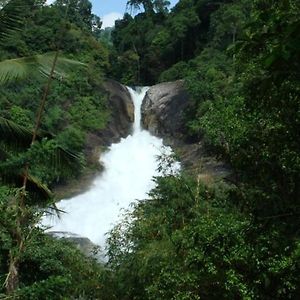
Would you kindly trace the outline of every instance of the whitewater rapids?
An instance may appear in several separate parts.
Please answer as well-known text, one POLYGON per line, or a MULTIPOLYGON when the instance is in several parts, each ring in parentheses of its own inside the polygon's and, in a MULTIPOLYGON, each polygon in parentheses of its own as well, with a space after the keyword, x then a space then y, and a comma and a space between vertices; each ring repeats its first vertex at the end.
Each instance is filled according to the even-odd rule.
MULTIPOLYGON (((104 170, 102 174, 97 177, 88 191, 73 198, 61 201, 57 204, 58 208, 66 212, 62 215, 60 219, 47 217, 43 221, 43 225, 51 226, 51 231, 67 232, 71 232, 90 239, 94 243, 102 247, 105 246, 106 233, 110 231, 117 222, 123 209, 128 209, 131 203, 139 199, 146 199, 149 191, 154 187, 153 176, 160 175, 157 169, 159 163, 157 157, 172 150, 163 146, 162 139, 152 136, 148 131, 142 130, 140 123, 141 119, 141 105, 148 88, 142 88, 137 91, 128 88, 135 106, 135 120, 132 134, 118 143, 111 145, 106 153, 100 157, 100 161, 104 166, 104 170)), ((175 170, 179 166, 174 166, 175 170)))

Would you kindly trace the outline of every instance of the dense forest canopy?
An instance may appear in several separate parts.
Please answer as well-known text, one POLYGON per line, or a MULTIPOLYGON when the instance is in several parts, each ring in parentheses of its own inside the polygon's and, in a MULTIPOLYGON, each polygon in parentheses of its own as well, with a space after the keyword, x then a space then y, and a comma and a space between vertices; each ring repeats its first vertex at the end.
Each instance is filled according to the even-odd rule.
POLYGON ((45 1, 5 0, 0 2, 0 201, 0 297, 22 299, 225 299, 298 299, 300 295, 300 92, 300 2, 296 0, 180 0, 176 6, 169 10, 169 1, 128 1, 128 6, 135 14, 126 13, 121 20, 117 20, 113 29, 101 30, 101 19, 93 14, 89 0, 57 0, 50 6, 45 5, 45 1), (156 185, 146 201, 140 201, 111 232, 108 239, 109 263, 100 264, 82 255, 70 244, 50 238, 35 226, 44 210, 55 209, 55 200, 49 189, 93 167, 86 162, 84 151, 87 134, 105 128, 111 113, 102 84, 107 77, 128 85, 146 85, 182 79, 192 101, 184 113, 185 123, 184 133, 187 141, 203 142, 214 155, 230 164, 233 175, 227 180, 206 184, 195 174, 182 174, 155 178, 156 185), (36 123, 37 112, 42 108, 40 125, 36 123))

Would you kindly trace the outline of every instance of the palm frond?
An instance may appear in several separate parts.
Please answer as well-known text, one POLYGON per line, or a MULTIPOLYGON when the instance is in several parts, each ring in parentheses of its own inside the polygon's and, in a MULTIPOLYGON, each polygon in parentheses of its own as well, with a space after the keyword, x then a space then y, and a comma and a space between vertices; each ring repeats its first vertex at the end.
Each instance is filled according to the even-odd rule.
POLYGON ((14 32, 18 30, 20 30, 23 17, 24 13, 28 7, 29 4, 27 0, 10 0, 0 11, 0 44, 1 44, 6 41, 4 40, 8 37, 14 32))
POLYGON ((3 143, 0 142, 0 162, 5 161, 8 157, 8 155, 7 154, 5 150, 4 152, 4 147, 3 143))
POLYGON ((39 179, 29 174, 28 177, 27 190, 32 196, 33 200, 39 204, 41 207, 44 204, 48 205, 48 202, 53 198, 53 194, 47 186, 38 180, 39 179))
MULTIPOLYGON (((67 77, 70 72, 75 68, 78 67, 83 67, 87 65, 78 61, 69 59, 62 57, 58 57, 55 69, 54 76, 60 78, 67 77)), ((55 58, 55 53, 44 53, 46 54, 37 55, 33 58, 35 58, 38 65, 38 71, 44 75, 49 76, 53 64, 54 56, 55 58)))
POLYGON ((0 117, 0 141, 6 143, 4 144, 9 145, 15 147, 21 147, 26 149, 30 146, 32 139, 33 132, 30 130, 24 127, 19 125, 14 122, 2 117, 0 117))
MULTIPOLYGON (((32 203, 29 204, 39 205, 40 207, 47 206, 49 202, 54 197, 53 194, 46 185, 41 182, 35 177, 29 174, 27 176, 28 179, 27 184, 26 191, 30 196, 32 203)), ((10 186, 19 187, 23 186, 24 174, 19 172, 19 170, 13 169, 7 169, 5 174, 0 174, 0 182, 4 183, 10 186)))
POLYGON ((77 169, 81 169, 82 163, 82 158, 79 154, 65 149, 60 146, 57 146, 54 150, 52 156, 52 167, 53 167, 57 170, 59 170, 62 175, 68 175, 73 174, 79 170, 77 169))
POLYGON ((0 82, 3 82, 15 80, 20 78, 24 78, 34 71, 34 69, 38 67, 37 66, 31 59, 25 58, 16 58, 18 59, 13 59, 5 60, 0 62, 0 82))
MULTIPOLYGON (((2 142, 0 154, 3 152, 3 156, 5 154, 4 147, 9 147, 15 150, 21 150, 25 151, 30 149, 32 141, 33 132, 25 127, 19 125, 14 122, 0 116, 0 142, 2 142)), ((71 171, 78 168, 81 163, 81 157, 76 153, 69 150, 65 149, 59 145, 55 145, 53 148, 51 160, 52 160, 52 165, 57 169, 61 169, 65 171, 71 171)), ((40 131, 37 136, 36 140, 41 141, 45 139, 51 140, 55 138, 55 136, 49 133, 44 131, 40 131)))
MULTIPOLYGON (((47 53, 29 57, 25 57, 13 59, 5 60, 0 62, 0 83, 4 83, 10 81, 18 79, 22 79, 35 73, 39 73, 45 76, 49 76, 51 71, 55 54, 51 53, 47 53)), ((67 77, 67 74, 75 67, 82 66, 86 65, 82 63, 74 60, 60 57, 57 60, 54 76, 58 78, 67 77)))
MULTIPOLYGON (((2 148, 9 147, 15 150, 27 150, 30 146, 32 142, 33 135, 33 131, 10 120, 0 116, 0 143, 2 148)), ((52 139, 55 137, 51 133, 44 131, 40 131, 37 133, 36 140, 40 142, 43 138, 52 139)))
MULTIPOLYGON (((21 187, 23 184, 24 177, 27 173, 25 165, 46 163, 50 171, 58 170, 61 175, 72 173, 77 170, 82 159, 76 154, 66 150, 59 146, 55 146, 55 148, 51 150, 50 160, 45 161, 41 160, 42 157, 33 158, 30 150, 38 145, 36 143, 21 155, 11 158, 4 150, 3 155, 4 159, 0 163, 0 181, 15 187, 21 187)), ((36 177, 30 173, 27 175, 27 184, 26 191, 28 191, 34 202, 39 201, 42 203, 53 197, 52 193, 45 184, 44 184, 36 177)))
MULTIPOLYGON (((53 201, 49 202, 47 207, 44 207, 43 211, 43 215, 48 216, 48 217, 55 216, 59 218, 60 218, 62 214, 66 213, 66 212, 58 208, 55 201, 57 201, 58 200, 53 198, 53 201)), ((51 228, 50 226, 49 228, 51 228)))

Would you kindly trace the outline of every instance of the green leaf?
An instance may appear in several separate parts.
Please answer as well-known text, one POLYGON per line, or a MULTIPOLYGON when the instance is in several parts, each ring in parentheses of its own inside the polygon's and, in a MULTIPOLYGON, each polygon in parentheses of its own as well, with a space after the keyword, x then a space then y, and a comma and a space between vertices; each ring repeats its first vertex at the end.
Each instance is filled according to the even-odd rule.
POLYGON ((14 32, 21 29, 21 25, 22 21, 23 13, 28 8, 29 4, 27 0, 10 0, 0 11, 0 45, 4 43, 7 37, 8 37, 14 32))
POLYGON ((0 118, 0 141, 4 142, 9 145, 15 147, 20 148, 18 147, 27 148, 30 146, 32 139, 33 132, 30 130, 11 121, 5 118, 1 117, 0 118))
MULTIPOLYGON (((7 60, 0 62, 0 84, 18 79, 21 79, 34 74, 41 74, 45 76, 49 76, 51 72, 52 67, 55 55, 55 53, 47 53, 29 57, 25 57, 7 60)), ((55 70, 54 75, 58 78, 66 77, 69 72, 75 67, 81 66, 81 67, 86 65, 82 63, 70 59, 58 57, 55 70)))

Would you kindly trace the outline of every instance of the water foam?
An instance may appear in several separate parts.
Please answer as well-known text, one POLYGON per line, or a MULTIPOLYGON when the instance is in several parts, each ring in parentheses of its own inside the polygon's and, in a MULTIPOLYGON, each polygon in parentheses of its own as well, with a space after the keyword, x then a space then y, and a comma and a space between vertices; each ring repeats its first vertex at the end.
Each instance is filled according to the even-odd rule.
POLYGON ((121 209, 128 209, 131 203, 139 199, 146 199, 149 191, 154 187, 153 176, 159 175, 157 157, 163 153, 165 148, 161 139, 153 136, 147 131, 143 130, 140 125, 140 116, 141 104, 148 88, 143 88, 137 92, 129 88, 135 107, 135 120, 133 128, 133 133, 116 144, 112 144, 107 152, 99 159, 105 168, 104 172, 96 178, 88 191, 71 199, 61 201, 57 204, 58 208, 66 212, 60 219, 46 218, 42 224, 52 226, 51 231, 65 231, 74 233, 88 238, 93 242, 103 247, 105 244, 105 234, 118 222, 121 209))

